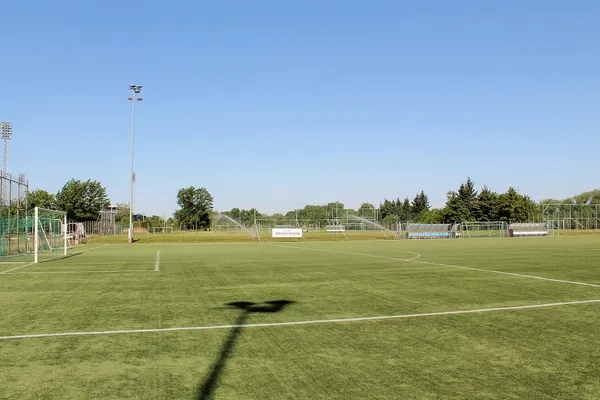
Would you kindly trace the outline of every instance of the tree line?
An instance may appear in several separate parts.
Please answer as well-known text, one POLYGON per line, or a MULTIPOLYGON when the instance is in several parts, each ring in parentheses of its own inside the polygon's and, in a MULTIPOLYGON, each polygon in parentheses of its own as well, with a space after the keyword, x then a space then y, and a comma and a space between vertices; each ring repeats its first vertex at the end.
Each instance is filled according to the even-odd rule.
MULTIPOLYGON (((282 224, 297 221, 303 224, 314 224, 353 217, 363 218, 389 225, 401 222, 426 223, 452 223, 472 221, 494 221, 521 222, 529 220, 533 215, 539 215, 543 209, 557 209, 579 205, 600 204, 600 188, 563 200, 546 199, 537 203, 528 196, 520 193, 514 187, 510 187, 503 193, 494 192, 484 185, 479 191, 470 177, 455 190, 447 193, 444 207, 432 208, 427 194, 421 190, 412 197, 385 199, 377 206, 368 202, 362 203, 358 209, 347 208, 342 202, 333 202, 323 205, 310 205, 283 213, 265 214, 254 208, 248 209, 234 208, 220 213, 227 215, 244 225, 250 226, 256 221, 272 224, 282 224)), ((98 181, 83 181, 71 179, 54 195, 44 190, 36 190, 29 193, 28 204, 30 209, 36 206, 66 211, 69 219, 73 221, 97 220, 100 212, 110 205, 106 190, 98 181)), ((179 207, 167 221, 157 215, 147 217, 136 213, 135 220, 143 222, 145 226, 159 226, 165 224, 190 229, 209 229, 217 213, 214 209, 214 199, 206 188, 190 186, 179 190, 177 194, 177 203, 179 207)), ((127 204, 118 204, 115 218, 118 223, 127 224, 129 220, 129 208, 127 204)))
POLYGON ((66 212, 68 219, 76 222, 80 222, 92 220, 97 220, 100 212, 111 204, 105 189, 98 181, 89 180, 85 181, 71 179, 65 183, 61 189, 56 194, 52 194, 45 190, 39 189, 29 192, 27 198, 27 206, 30 210, 37 207, 62 211, 66 212))
MULTIPOLYGON (((38 207, 66 212, 69 220, 74 222, 95 221, 99 219, 100 212, 107 209, 111 204, 107 194, 106 188, 98 181, 94 180, 86 180, 86 181, 71 179, 65 183, 61 189, 55 194, 42 189, 37 189, 28 193, 27 198, 27 208, 31 210, 36 207, 38 207)), ((146 226, 160 226, 165 223, 164 218, 155 215, 151 216, 147 216, 140 214, 135 214, 133 220, 139 224, 142 223, 146 226)), ((124 225, 128 225, 129 221, 129 205, 124 203, 119 203, 116 205, 115 222, 124 225)))
MULTIPOLYGON (((539 213, 541 206, 528 196, 518 192, 514 187, 510 187, 503 193, 494 192, 484 185, 481 190, 477 190, 473 181, 469 177, 465 182, 460 184, 456 191, 447 192, 445 206, 438 208, 431 208, 428 195, 422 191, 414 195, 413 199, 406 198, 384 199, 378 206, 364 201, 358 209, 345 208, 344 204, 339 202, 333 202, 326 205, 307 205, 303 208, 290 211, 285 214, 278 213, 270 215, 262 214, 254 209, 247 210, 236 208, 223 212, 245 225, 251 225, 255 218, 273 223, 296 220, 306 223, 312 223, 350 216, 358 216, 388 225, 392 225, 399 222, 426 223, 453 223, 471 221, 504 221, 509 222, 526 221, 533 215, 539 213)), ((595 197, 588 195, 588 203, 592 197, 600 204, 600 190, 598 190, 595 197)))

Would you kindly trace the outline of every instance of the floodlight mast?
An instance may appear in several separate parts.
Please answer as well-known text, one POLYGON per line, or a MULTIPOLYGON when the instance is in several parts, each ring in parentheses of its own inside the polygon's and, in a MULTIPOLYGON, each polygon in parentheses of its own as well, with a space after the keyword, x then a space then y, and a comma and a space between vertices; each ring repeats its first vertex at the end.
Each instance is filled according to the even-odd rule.
POLYGON ((4 141, 3 167, 3 170, 6 175, 8 173, 7 169, 8 155, 8 140, 11 138, 12 134, 12 123, 8 121, 3 121, 1 124, 2 129, 2 133, 1 134, 4 141))
MULTIPOLYGON (((3 162, 2 177, 8 177, 8 142, 12 135, 12 123, 9 121, 2 121, 0 124, 0 133, 4 143, 3 154, 3 162)), ((4 197, 8 191, 5 187, 7 184, 3 179, 0 189, 0 201, 4 202, 4 197)), ((10 204, 10 197, 7 202, 10 204)), ((10 194, 7 195, 10 196, 10 194)))
POLYGON ((131 137, 131 159, 130 182, 130 193, 129 216, 129 227, 128 242, 132 244, 134 239, 133 228, 133 210, 134 196, 133 198, 135 180, 134 165, 134 147, 135 125, 135 105, 137 101, 142 101, 142 97, 136 96, 141 93, 142 85, 135 85, 133 84, 128 87, 132 92, 131 97, 128 97, 128 100, 132 101, 132 119, 131 130, 132 128, 131 137))

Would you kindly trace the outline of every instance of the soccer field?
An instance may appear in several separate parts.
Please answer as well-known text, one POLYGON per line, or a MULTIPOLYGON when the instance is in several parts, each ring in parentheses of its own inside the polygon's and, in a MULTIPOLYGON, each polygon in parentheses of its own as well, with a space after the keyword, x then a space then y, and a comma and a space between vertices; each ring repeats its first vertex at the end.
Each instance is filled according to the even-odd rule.
POLYGON ((49 258, 36 265, 19 258, 0 264, 0 399, 529 399, 599 399, 600 393, 600 238, 493 239, 406 241, 338 241, 334 242, 93 245, 78 246, 67 258, 49 258))

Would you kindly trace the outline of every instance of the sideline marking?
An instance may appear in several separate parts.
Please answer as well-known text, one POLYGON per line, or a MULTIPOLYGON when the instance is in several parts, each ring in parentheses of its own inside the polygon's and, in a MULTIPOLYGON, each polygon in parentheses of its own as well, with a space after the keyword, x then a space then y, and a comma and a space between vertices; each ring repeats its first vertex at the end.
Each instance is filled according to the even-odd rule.
POLYGON ((522 274, 511 272, 480 268, 441 263, 416 260, 416 258, 406 259, 362 253, 340 251, 334 250, 303 247, 286 245, 276 245, 279 247, 284 247, 297 249, 336 253, 369 257, 417 263, 429 265, 470 270, 522 277, 561 283, 565 283, 600 288, 600 284, 597 284, 582 282, 549 278, 533 275, 522 274))
POLYGON ((118 273, 141 272, 153 272, 150 270, 86 270, 81 271, 34 271, 16 272, 6 273, 7 275, 30 274, 76 274, 97 273, 118 273))
POLYGON ((0 336, 0 340, 7 340, 37 338, 102 335, 136 333, 172 332, 177 331, 209 330, 237 328, 268 327, 301 325, 335 323, 354 322, 380 320, 401 319, 435 316, 480 313, 499 311, 530 309, 594 303, 600 303, 600 299, 595 299, 591 300, 586 300, 515 306, 450 311, 409 314, 363 317, 333 319, 311 320, 269 323, 239 324, 204 326, 141 329, 102 331, 88 331, 53 333, 17 335, 11 336, 0 336))
POLYGON ((157 250, 156 257, 155 267, 154 271, 157 272, 159 272, 160 256, 160 250, 157 250))
POLYGON ((84 249, 78 252, 78 253, 82 253, 90 251, 101 248, 108 246, 110 245, 108 244, 103 244, 98 246, 86 249, 84 249))

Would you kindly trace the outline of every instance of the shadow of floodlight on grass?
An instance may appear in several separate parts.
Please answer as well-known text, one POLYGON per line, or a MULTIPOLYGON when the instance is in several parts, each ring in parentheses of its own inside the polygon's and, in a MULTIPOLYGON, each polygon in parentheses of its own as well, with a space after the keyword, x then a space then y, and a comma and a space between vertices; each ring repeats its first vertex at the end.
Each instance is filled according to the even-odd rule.
POLYGON ((209 373, 200 386, 198 390, 196 399, 201 400, 206 400, 211 399, 219 383, 219 379, 224 369, 226 362, 231 357, 234 348, 245 324, 252 313, 276 313, 281 311, 294 302, 289 300, 273 300, 262 303, 257 303, 245 301, 226 303, 227 308, 235 308, 241 311, 236 320, 227 338, 221 347, 218 358, 212 366, 209 373))

